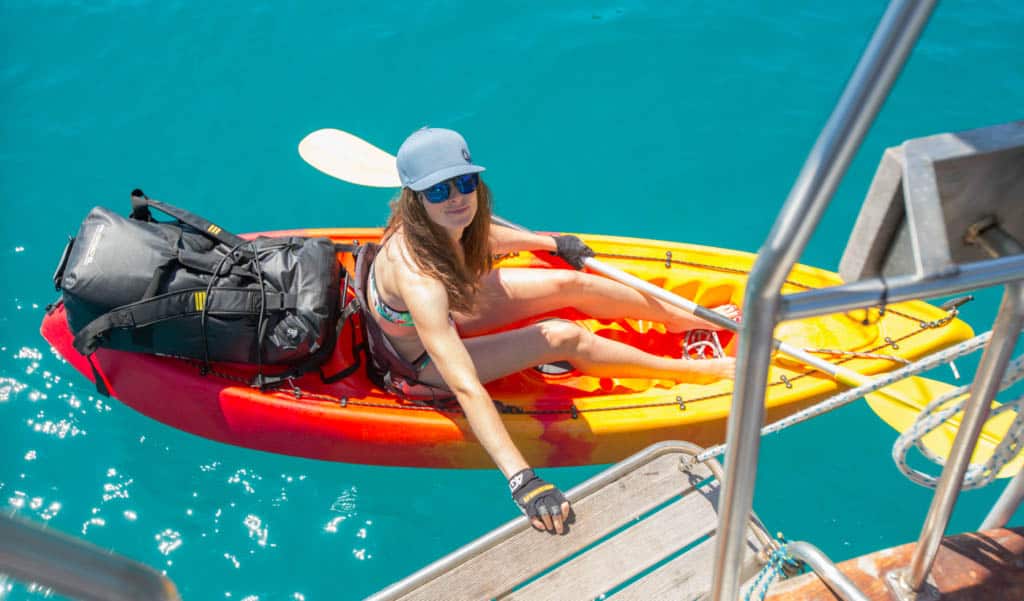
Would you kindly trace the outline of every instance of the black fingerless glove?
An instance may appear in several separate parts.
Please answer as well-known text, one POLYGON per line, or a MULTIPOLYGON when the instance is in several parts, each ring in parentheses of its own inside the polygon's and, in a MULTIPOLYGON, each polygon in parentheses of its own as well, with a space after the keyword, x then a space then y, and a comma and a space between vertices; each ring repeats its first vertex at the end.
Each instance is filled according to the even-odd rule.
POLYGON ((527 468, 513 475, 509 480, 510 491, 514 501, 528 518, 540 518, 544 515, 559 515, 561 511, 561 504, 567 500, 558 488, 535 475, 532 469, 527 468))
POLYGON ((578 270, 582 269, 586 258, 595 256, 595 252, 581 240, 577 237, 572 235, 559 235, 553 237, 556 244, 556 254, 578 270))

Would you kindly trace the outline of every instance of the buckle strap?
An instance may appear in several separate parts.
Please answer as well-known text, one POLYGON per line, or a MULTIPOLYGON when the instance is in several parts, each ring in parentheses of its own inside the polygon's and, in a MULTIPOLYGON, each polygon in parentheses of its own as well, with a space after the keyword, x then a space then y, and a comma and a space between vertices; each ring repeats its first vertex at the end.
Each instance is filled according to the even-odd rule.
MULTIPOLYGON (((264 306, 267 311, 283 311, 292 310, 296 308, 298 300, 298 295, 291 293, 283 293, 269 292, 265 294, 265 301, 264 306)), ((258 295, 257 300, 256 308, 258 311, 258 295)))
POLYGON ((294 294, 268 293, 262 296, 258 289, 218 288, 209 293, 204 289, 190 289, 169 293, 119 307, 98 317, 81 329, 75 336, 74 346, 82 355, 88 355, 95 351, 104 335, 112 329, 144 327, 160 321, 189 314, 204 313, 211 315, 259 315, 261 299, 266 303, 266 311, 282 311, 295 309, 298 297, 294 294))

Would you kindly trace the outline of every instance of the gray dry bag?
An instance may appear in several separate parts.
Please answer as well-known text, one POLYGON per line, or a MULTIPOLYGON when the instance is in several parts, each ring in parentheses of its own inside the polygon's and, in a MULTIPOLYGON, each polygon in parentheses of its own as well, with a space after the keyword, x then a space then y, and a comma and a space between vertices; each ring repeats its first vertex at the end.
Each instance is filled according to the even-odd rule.
POLYGON ((76 350, 88 357, 99 347, 199 359, 207 369, 211 360, 257 364, 257 384, 266 385, 263 366, 280 366, 274 373, 291 376, 319 366, 333 349, 339 315, 340 266, 330 239, 295 237, 243 239, 192 213, 146 197, 139 189, 132 193, 133 214, 128 219, 101 207, 93 208, 66 250, 53 280, 62 295, 76 350), (151 217, 151 207, 176 218, 172 222, 158 222, 151 217))

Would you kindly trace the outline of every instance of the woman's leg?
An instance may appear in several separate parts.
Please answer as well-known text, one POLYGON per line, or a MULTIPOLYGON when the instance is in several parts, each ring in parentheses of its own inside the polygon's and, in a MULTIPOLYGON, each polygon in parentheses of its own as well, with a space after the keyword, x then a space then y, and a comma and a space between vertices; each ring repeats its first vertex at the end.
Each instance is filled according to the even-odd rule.
MULTIPOLYGON (((680 332, 696 328, 714 327, 680 308, 660 300, 649 297, 634 289, 610 279, 587 273, 561 269, 499 268, 487 274, 482 281, 476 308, 473 315, 457 315, 456 320, 462 333, 469 336, 488 331, 531 317, 567 307, 572 307, 597 319, 615 319, 628 318, 649 320, 665 324, 670 332, 680 332)), ((716 310, 731 318, 738 317, 739 311, 734 305, 724 305, 716 310)))
MULTIPOLYGON (((725 378, 733 378, 735 362, 732 358, 699 360, 677 359, 650 354, 628 345, 595 335, 576 323, 567 320, 553 319, 505 332, 464 339, 464 343, 474 362, 480 381, 484 383, 541 364, 566 360, 585 374, 600 377, 623 377, 660 378, 699 383, 706 383, 725 378)), ((432 362, 420 373, 420 379, 428 384, 441 385, 441 378, 432 362)))

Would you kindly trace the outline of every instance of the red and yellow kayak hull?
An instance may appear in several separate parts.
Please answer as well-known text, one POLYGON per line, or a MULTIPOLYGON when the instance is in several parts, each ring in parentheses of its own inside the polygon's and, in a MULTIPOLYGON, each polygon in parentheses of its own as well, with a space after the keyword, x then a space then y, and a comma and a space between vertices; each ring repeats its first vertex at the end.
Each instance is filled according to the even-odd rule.
MULTIPOLYGON (((116 398, 151 418, 201 437, 259 450, 325 460, 368 464, 481 469, 493 465, 455 403, 436 408, 396 399, 373 385, 362 369, 340 382, 325 384, 318 373, 306 374, 291 386, 263 392, 246 384, 253 371, 247 366, 221 365, 204 377, 196 361, 102 349, 93 356, 95 365, 116 398)), ((530 370, 487 384, 511 435, 532 466, 560 466, 615 462, 655 442, 681 438, 704 446, 723 442, 733 389, 731 380, 704 385, 634 378, 597 378, 575 373, 552 375, 530 370)), ((882 315, 860 311, 782 323, 775 336, 798 348, 868 353, 894 358, 853 358, 848 355, 820 355, 866 375, 898 368, 897 359, 912 360, 972 336, 971 328, 957 319, 942 321, 947 312, 923 302, 913 301, 891 305, 882 315)), ((676 243, 617 237, 582 235, 602 261, 705 306, 742 302, 746 278, 755 258, 749 253, 676 243)), ((776 357, 770 370, 766 401, 767 420, 774 422, 842 389, 832 378, 786 358, 776 357)), ((598 335, 619 339, 651 352, 679 355, 680 337, 666 333, 661 324, 633 320, 597 321, 568 309, 558 315, 577 320, 598 335)), ((63 307, 59 305, 43 320, 42 333, 60 355, 91 380, 94 374, 86 359, 74 350, 63 307)), ((842 283, 834 273, 798 264, 783 289, 788 293, 842 283)), ((272 233, 267 235, 327 236, 338 242, 379 240, 379 229, 316 229, 272 233)), ((567 267, 549 253, 521 253, 501 259, 497 265, 548 269, 567 267)), ((332 374, 353 362, 348 325, 323 371, 332 374)), ((728 353, 737 345, 730 333, 722 335, 728 353)), ((341 253, 338 259, 351 269, 351 256, 341 253)))

